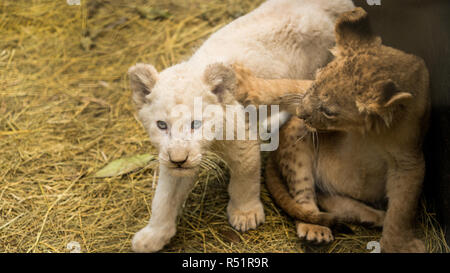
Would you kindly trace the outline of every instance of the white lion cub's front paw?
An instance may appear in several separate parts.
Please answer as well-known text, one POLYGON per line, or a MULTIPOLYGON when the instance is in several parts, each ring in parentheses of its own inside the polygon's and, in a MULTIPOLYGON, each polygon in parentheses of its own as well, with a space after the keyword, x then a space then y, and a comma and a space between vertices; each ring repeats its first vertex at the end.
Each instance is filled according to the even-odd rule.
POLYGON ((133 251, 142 253, 144 252, 148 253, 149 252, 156 252, 162 249, 170 240, 174 236, 175 232, 174 230, 168 230, 158 229, 152 228, 147 226, 135 234, 132 241, 132 247, 133 251))
POLYGON ((227 211, 230 224, 237 230, 242 231, 246 231, 250 229, 254 229, 260 224, 264 222, 265 218, 264 211, 262 203, 258 199, 258 201, 251 204, 252 205, 247 205, 238 207, 232 204, 232 202, 230 201, 227 208, 227 211))

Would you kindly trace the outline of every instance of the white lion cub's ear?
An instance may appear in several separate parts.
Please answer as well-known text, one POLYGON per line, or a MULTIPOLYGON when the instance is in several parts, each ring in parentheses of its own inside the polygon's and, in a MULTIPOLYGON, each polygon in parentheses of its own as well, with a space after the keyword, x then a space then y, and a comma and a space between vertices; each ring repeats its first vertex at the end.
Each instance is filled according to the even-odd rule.
POLYGON ((157 80, 158 76, 158 72, 153 66, 148 64, 139 63, 129 69, 128 73, 130 81, 130 86, 133 93, 132 98, 138 110, 139 109, 147 102, 146 96, 149 95, 157 80))
POLYGON ((211 86, 211 92, 215 94, 218 98, 220 102, 225 103, 232 99, 233 90, 236 88, 237 82, 235 72, 231 66, 227 66, 221 63, 217 63, 215 64, 209 65, 206 69, 204 73, 204 79, 205 83, 211 86))

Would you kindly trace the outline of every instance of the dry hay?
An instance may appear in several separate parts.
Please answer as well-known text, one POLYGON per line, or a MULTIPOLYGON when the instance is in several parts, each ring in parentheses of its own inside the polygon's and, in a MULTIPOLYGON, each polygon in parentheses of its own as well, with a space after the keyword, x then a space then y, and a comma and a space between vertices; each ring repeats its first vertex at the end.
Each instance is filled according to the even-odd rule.
MULTIPOLYGON (((67 243, 74 241, 79 243, 83 252, 129 252, 132 235, 145 225, 150 215, 150 206, 157 174, 157 162, 135 173, 107 179, 94 179, 93 173, 112 160, 132 155, 154 152, 143 129, 134 117, 126 75, 127 68, 137 62, 152 62, 160 70, 184 59, 210 34, 228 22, 256 7, 261 1, 244 0, 140 1, 130 4, 125 0, 109 1, 82 1, 82 6, 68 6, 65 1, 7 0, 0 2, 0 252, 66 252, 67 243)), ((201 175, 180 219, 177 235, 164 250, 170 252, 292 252, 316 251, 325 252, 366 252, 366 242, 379 239, 381 232, 352 225, 353 234, 336 234, 336 241, 329 246, 309 248, 300 243, 296 236, 293 221, 277 208, 264 188, 262 194, 267 222, 256 230, 243 233, 236 232, 228 224, 225 210, 227 202, 226 183, 213 171, 205 170, 201 175)), ((437 252, 449 251, 433 215, 422 207, 421 220, 421 233, 425 235, 428 249, 437 252)))

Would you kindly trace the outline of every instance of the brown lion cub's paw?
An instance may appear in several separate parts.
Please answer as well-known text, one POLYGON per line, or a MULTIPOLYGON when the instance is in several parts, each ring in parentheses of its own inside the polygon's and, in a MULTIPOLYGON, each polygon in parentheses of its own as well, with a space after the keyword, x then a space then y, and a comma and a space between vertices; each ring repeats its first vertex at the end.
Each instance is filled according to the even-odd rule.
POLYGON ((237 87, 234 95, 236 100, 244 106, 246 106, 254 104, 259 104, 260 102, 261 95, 257 92, 253 90, 245 90, 245 89, 241 87, 237 87))
POLYGON ((310 242, 320 244, 326 244, 332 242, 334 239, 331 229, 327 227, 318 225, 303 223, 298 222, 297 225, 297 233, 300 239, 310 242))
POLYGON ((241 64, 236 63, 232 65, 233 70, 234 70, 237 82, 238 83, 235 89, 231 90, 232 93, 236 100, 245 106, 252 104, 254 104, 258 102, 261 95, 255 87, 255 82, 259 81, 255 78, 254 78, 250 70, 246 68, 241 64))

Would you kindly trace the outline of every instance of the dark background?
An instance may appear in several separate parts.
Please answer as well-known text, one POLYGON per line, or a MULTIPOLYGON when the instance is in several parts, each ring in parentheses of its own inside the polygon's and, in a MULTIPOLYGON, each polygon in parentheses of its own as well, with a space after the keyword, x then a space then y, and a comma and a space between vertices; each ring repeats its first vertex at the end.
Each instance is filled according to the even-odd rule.
POLYGON ((430 73, 432 100, 431 124, 424 147, 427 165, 424 191, 427 199, 435 208, 439 219, 446 231, 446 240, 450 243, 450 159, 450 78, 450 0, 381 0, 381 5, 368 5, 366 0, 354 0, 355 4, 364 8, 369 13, 373 30, 382 37, 384 44, 420 56, 425 60, 430 73))

